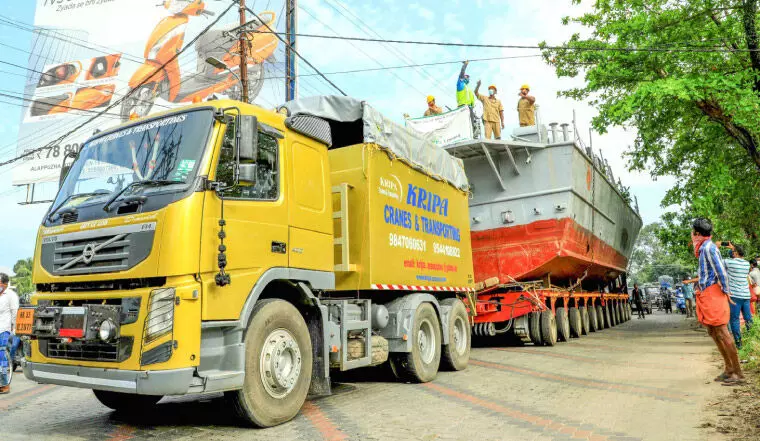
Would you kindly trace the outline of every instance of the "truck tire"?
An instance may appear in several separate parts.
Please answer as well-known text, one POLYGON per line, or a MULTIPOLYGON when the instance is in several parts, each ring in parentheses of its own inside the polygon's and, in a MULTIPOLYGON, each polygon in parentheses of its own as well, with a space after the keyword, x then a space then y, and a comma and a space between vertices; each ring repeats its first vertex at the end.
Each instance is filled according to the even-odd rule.
POLYGON ((541 314, 540 310, 535 312, 530 312, 528 317, 529 323, 529 334, 531 341, 534 345, 539 346, 543 344, 541 332, 541 314))
POLYGON ((579 309, 581 316, 582 330, 584 335, 588 335, 591 332, 590 327, 590 316, 588 312, 587 306, 583 306, 579 308, 579 309))
POLYGON ((616 303, 612 303, 610 305, 609 304, 611 316, 611 320, 614 326, 617 326, 620 322, 616 303))
POLYGON ((597 321, 597 330, 601 330, 605 329, 605 316, 603 307, 600 305, 596 305, 597 321))
POLYGON ((541 314, 540 320, 541 324, 541 333, 543 344, 547 346, 554 346, 557 342, 557 327, 556 318, 554 314, 550 309, 545 309, 541 314))
POLYGON ((93 390, 94 395, 100 403, 113 410, 127 412, 137 412, 146 411, 156 405, 163 396, 143 395, 97 390, 93 390))
POLYGON ((614 327, 613 316, 610 306, 610 303, 607 303, 607 304, 603 306, 605 317, 606 328, 609 328, 614 327))
POLYGON ((237 414, 243 419, 259 427, 270 427, 289 421, 298 413, 304 402, 310 387, 312 372, 312 346, 308 328, 300 312, 289 302, 278 299, 266 299, 260 301, 255 305, 250 322, 244 336, 245 352, 245 375, 243 389, 235 391, 227 392, 225 396, 237 414))
POLYGON ((564 342, 570 340, 570 327, 567 310, 563 307, 556 307, 556 315, 557 331, 558 341, 564 342))
POLYGON ((441 360, 442 364, 447 370, 458 371, 463 370, 467 367, 469 360, 471 344, 471 329, 468 316, 467 311, 462 301, 456 298, 442 300, 441 303, 452 308, 448 316, 448 338, 449 344, 442 347, 442 356, 441 360))
POLYGON ((622 323, 626 321, 624 316, 623 314, 622 305, 619 303, 617 303, 616 306, 617 315, 619 318, 620 319, 619 322, 622 323))
POLYGON ((437 315, 433 306, 429 303, 422 303, 417 308, 414 315, 414 320, 410 334, 412 341, 411 353, 391 353, 391 361, 394 374, 400 379, 407 381, 421 383, 432 381, 436 376, 439 368, 441 357, 441 329, 437 315))
POLYGON ((572 337, 580 338, 583 333, 583 326, 581 314, 577 307, 570 307, 569 309, 568 316, 571 334, 572 337))
POLYGON ((596 332, 598 328, 597 312, 596 312, 595 306, 591 305, 587 307, 588 316, 589 320, 589 331, 592 332, 596 332))

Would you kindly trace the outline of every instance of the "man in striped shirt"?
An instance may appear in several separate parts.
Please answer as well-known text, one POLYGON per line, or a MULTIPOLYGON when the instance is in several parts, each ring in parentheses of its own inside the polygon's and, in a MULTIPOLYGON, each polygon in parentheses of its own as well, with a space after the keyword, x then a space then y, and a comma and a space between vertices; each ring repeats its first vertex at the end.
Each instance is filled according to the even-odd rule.
POLYGON ((740 315, 743 315, 748 331, 752 325, 752 317, 750 309, 750 293, 748 279, 750 269, 750 265, 748 261, 744 259, 744 250, 739 246, 728 242, 726 246, 729 249, 730 257, 724 260, 728 275, 730 290, 730 294, 732 302, 730 306, 730 319, 729 326, 734 338, 737 348, 741 348, 741 338, 740 315))
POLYGON ((743 383, 744 379, 733 338, 727 327, 730 318, 729 303, 730 288, 726 271, 717 246, 711 240, 713 229, 712 224, 708 219, 698 218, 693 222, 691 237, 695 255, 699 261, 699 269, 698 280, 700 292, 696 297, 698 321, 707 327, 709 335, 713 338, 724 360, 725 365, 724 372, 716 377, 714 381, 721 381, 728 385, 743 383))

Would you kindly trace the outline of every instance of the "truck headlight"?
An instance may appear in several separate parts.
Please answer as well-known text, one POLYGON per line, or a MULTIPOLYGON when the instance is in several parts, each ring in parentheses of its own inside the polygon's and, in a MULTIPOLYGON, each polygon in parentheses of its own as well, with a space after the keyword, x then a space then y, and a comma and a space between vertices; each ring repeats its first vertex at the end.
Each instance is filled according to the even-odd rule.
POLYGON ((110 342, 115 338, 116 334, 116 325, 110 319, 106 319, 99 325, 98 332, 98 336, 100 340, 106 343, 110 342))
POLYGON ((155 289, 151 292, 145 326, 145 332, 144 339, 148 342, 152 341, 173 331, 173 320, 175 292, 174 288, 155 289))

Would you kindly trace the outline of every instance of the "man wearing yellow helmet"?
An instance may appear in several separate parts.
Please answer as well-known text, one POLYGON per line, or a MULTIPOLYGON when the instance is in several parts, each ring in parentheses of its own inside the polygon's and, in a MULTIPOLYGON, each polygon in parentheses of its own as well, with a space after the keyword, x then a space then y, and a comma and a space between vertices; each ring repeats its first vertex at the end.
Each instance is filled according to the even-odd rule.
POLYGON ((479 88, 482 82, 479 80, 476 85, 475 94, 477 98, 483 105, 483 119, 485 131, 485 139, 490 139, 492 134, 495 139, 501 139, 501 129, 504 128, 504 119, 503 106, 500 100, 496 98, 497 87, 491 84, 488 88, 489 96, 479 95, 479 88))
POLYGON ((436 105, 434 96, 430 95, 431 96, 427 96, 427 99, 428 109, 425 111, 424 116, 430 116, 439 115, 443 113, 442 109, 436 105))
POLYGON ((523 84, 520 89, 520 93, 518 94, 520 98, 517 105, 517 109, 519 117, 519 123, 521 127, 531 126, 536 125, 535 118, 535 97, 530 95, 529 94, 530 89, 528 84, 523 84))

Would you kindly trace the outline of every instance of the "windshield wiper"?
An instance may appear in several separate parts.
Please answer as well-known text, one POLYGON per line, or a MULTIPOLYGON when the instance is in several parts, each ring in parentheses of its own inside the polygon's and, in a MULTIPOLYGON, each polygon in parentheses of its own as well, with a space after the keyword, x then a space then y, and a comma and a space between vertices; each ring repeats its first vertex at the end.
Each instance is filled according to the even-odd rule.
MULTIPOLYGON (((63 202, 57 207, 51 211, 47 218, 51 222, 55 222, 52 218, 54 214, 55 214, 70 201, 73 197, 86 197, 90 196, 106 195, 110 193, 106 191, 96 191, 98 192, 79 193, 73 194, 65 198, 63 202)), ((76 207, 72 207, 59 213, 59 217, 65 213, 74 213, 77 211, 76 207)))
MULTIPOLYGON (((177 184, 183 183, 182 182, 167 180, 143 180, 141 181, 134 181, 129 184, 116 193, 107 201, 103 207, 103 211, 110 212, 110 206, 127 190, 139 186, 149 186, 156 187, 177 184)), ((143 203, 147 199, 143 196, 135 199, 134 198, 134 202, 143 203)))

